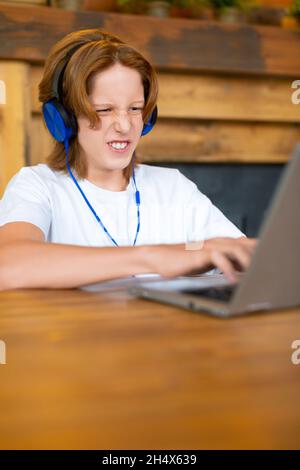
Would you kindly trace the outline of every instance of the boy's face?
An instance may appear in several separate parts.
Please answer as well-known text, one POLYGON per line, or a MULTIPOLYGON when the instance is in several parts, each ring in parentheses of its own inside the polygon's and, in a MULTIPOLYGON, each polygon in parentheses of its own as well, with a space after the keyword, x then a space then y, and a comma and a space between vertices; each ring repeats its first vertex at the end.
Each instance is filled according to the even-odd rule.
POLYGON ((1 80, 0 81, 0 105, 5 105, 6 103, 6 89, 5 82, 1 80))
POLYGON ((87 161, 88 169, 109 170, 123 170, 128 166, 139 141, 143 127, 142 109, 144 105, 144 90, 140 74, 135 70, 117 63, 110 68, 95 75, 92 79, 89 100, 99 116, 101 121, 95 128, 91 129, 89 119, 78 116, 78 141, 81 149, 87 161), (108 142, 114 141, 130 141, 124 151, 115 150, 108 142))

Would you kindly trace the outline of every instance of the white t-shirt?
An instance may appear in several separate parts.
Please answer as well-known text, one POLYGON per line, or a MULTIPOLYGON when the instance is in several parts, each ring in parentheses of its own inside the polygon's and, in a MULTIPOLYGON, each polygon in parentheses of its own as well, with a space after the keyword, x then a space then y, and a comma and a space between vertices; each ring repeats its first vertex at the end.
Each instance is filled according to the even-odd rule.
MULTIPOLYGON (((10 222, 20 221, 33 223, 43 231, 46 241, 50 242, 88 246, 114 246, 88 207, 74 182, 67 173, 53 171, 45 164, 39 164, 34 166, 24 167, 11 179, 0 202, 0 226, 10 222)), ((135 169, 136 182, 141 197, 140 214, 141 223, 136 245, 184 243, 218 237, 239 237, 244 234, 226 218, 219 209, 215 207, 207 197, 199 191, 196 185, 176 169, 140 164, 135 169)), ((119 246, 132 246, 137 229, 137 211, 135 201, 135 187, 131 178, 126 190, 118 192, 103 189, 85 179, 77 179, 86 196, 103 223, 119 246)))

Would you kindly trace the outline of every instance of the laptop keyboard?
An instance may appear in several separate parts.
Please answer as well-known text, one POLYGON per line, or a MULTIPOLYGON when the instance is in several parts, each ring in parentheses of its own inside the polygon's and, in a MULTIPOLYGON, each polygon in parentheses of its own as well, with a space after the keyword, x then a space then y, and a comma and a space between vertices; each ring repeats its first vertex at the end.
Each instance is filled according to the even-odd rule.
POLYGON ((231 286, 212 287, 208 288, 192 289, 185 289, 180 291, 180 292, 197 296, 197 295, 207 297, 212 299, 219 300, 227 302, 230 301, 231 298, 237 286, 238 285, 229 285, 231 286))

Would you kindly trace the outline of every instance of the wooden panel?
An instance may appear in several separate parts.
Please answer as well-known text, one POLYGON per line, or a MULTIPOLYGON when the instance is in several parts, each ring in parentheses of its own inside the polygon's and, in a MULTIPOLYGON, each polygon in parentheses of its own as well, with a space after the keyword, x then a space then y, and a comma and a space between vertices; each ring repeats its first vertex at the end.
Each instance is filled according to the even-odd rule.
POLYGON ((33 115, 32 118, 31 150, 30 161, 31 165, 44 162, 47 156, 50 152, 53 144, 54 143, 43 121, 42 115, 33 115))
MULTIPOLYGON (((286 162, 291 150, 300 137, 300 107, 291 103, 291 83, 288 79, 256 78, 252 79, 184 74, 174 74, 159 72, 159 120, 153 132, 141 140, 138 149, 138 153, 143 161, 198 162, 286 162)), ((42 67, 31 67, 31 92, 34 117, 34 131, 32 135, 32 152, 31 161, 36 163, 44 160, 50 148, 50 138, 44 127, 40 112, 40 104, 37 99, 38 87, 42 72, 42 67)))
POLYGON ((0 6, 0 58, 19 59, 35 62, 43 62, 53 44, 66 34, 72 31, 85 28, 101 28, 114 34, 136 47, 157 67, 163 69, 205 71, 211 71, 215 73, 266 74, 299 78, 300 72, 300 31, 290 31, 276 27, 241 24, 232 25, 219 22, 169 18, 165 19, 151 17, 110 13, 62 11, 56 8, 15 6, 3 3, 0 6))
POLYGON ((292 81, 287 79, 214 76, 212 75, 206 76, 167 74, 160 74, 159 78, 160 92, 160 98, 158 102, 160 116, 167 117, 190 118, 253 121, 286 122, 300 122, 300 107, 292 103, 291 98, 293 90, 291 86, 292 81))
MULTIPOLYGON (((137 149, 137 154, 142 162, 210 162, 214 163, 223 162, 262 163, 279 163, 286 162, 293 147, 300 138, 300 126, 295 124, 285 124, 281 125, 275 124, 209 122, 160 119, 151 133, 141 139, 137 149)), ((31 163, 35 164, 44 161, 51 148, 51 140, 42 121, 41 115, 34 115, 33 122, 31 163)))
POLYGON ((11 3, 17 6, 24 6, 47 5, 47 0, 6 0, 5 4, 6 3, 11 3))
POLYGON ((293 1, 294 0, 256 0, 258 5, 266 6, 271 7, 277 8, 290 7, 293 1))
POLYGON ((6 85, 6 104, 0 107, 0 195, 11 177, 28 161, 30 152, 29 141, 31 123, 30 114, 30 95, 29 66, 23 63, 17 63, 0 61, 0 79, 4 81, 6 85))
MULTIPOLYGON (((159 97, 158 101, 159 117, 165 117, 233 120, 254 121, 291 122, 300 122, 300 107, 292 103, 291 96, 293 90, 289 79, 261 78, 247 78, 227 76, 199 75, 161 73, 157 74, 159 79, 159 97)), ((42 76, 42 67, 32 67, 31 72, 32 76, 31 80, 32 84, 31 94, 33 112, 40 112, 41 104, 38 100, 38 85, 42 76)))

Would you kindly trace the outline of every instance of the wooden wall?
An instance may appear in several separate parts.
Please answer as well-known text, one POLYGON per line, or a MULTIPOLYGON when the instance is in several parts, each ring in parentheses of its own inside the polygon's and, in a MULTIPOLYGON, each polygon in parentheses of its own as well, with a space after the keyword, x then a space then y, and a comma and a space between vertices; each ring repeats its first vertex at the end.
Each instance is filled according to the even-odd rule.
POLYGON ((158 103, 159 119, 153 131, 141 139, 137 152, 144 162, 213 162, 277 163, 287 161, 291 150, 300 137, 300 105, 291 103, 292 81, 300 78, 300 32, 283 30, 275 27, 246 25, 226 25, 216 22, 176 19, 164 19, 111 13, 69 12, 46 7, 30 7, 16 6, 0 3, 0 80, 5 80, 7 88, 7 104, 0 107, 0 192, 11 176, 24 164, 43 162, 52 144, 43 124, 37 94, 37 86, 42 74, 43 62, 51 46, 60 38, 72 30, 99 27, 117 35, 139 49, 154 65, 158 73, 160 90, 158 103))

